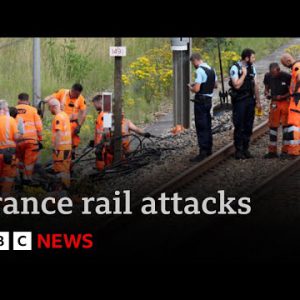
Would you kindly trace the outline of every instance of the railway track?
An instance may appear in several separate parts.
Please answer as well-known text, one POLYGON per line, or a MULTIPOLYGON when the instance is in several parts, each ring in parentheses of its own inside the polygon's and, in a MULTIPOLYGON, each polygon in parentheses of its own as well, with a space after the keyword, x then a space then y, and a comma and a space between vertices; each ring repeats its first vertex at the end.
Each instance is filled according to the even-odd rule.
POLYGON ((293 175, 300 172, 300 156, 290 161, 286 166, 275 173, 250 192, 251 197, 257 199, 262 199, 267 195, 271 195, 274 191, 274 187, 280 187, 281 191, 284 190, 289 190, 296 193, 298 189, 298 185, 299 183, 298 178, 293 178, 293 175))
MULTIPOLYGON (((152 197, 156 199, 163 193, 169 194, 175 191, 177 192, 186 187, 192 182, 204 175, 216 166, 230 158, 234 153, 235 150, 233 142, 223 147, 206 159, 200 162, 185 170, 180 174, 169 181, 164 183, 156 189, 150 194, 143 196, 148 196, 152 197)), ((265 135, 268 131, 268 121, 266 120, 254 128, 251 143, 259 139, 265 135)), ((114 216, 110 218, 104 223, 104 227, 105 227, 114 223, 118 223, 116 222, 125 217, 121 215, 122 216, 114 216)), ((131 204, 131 209, 133 213, 139 210, 141 203, 140 201, 136 201, 131 204)), ((130 219, 133 219, 131 215, 130 219)))
MULTIPOLYGON (((232 142, 227 145, 219 150, 209 157, 190 168, 186 170, 173 179, 157 188, 150 196, 155 198, 164 192, 167 193, 171 193, 175 191, 179 191, 183 187, 188 184, 219 164, 233 155, 235 150, 233 142, 232 142)), ((267 133, 268 129, 268 121, 266 120, 253 129, 252 142, 260 138, 267 133)))
MULTIPOLYGON (((117 216, 111 219, 100 230, 103 244, 111 251, 111 244, 114 249, 122 249, 128 257, 144 256, 172 260, 179 253, 183 253, 190 261, 225 260, 257 260, 270 259, 269 254, 282 258, 286 248, 283 242, 278 242, 278 236, 292 245, 298 241, 300 203, 297 196, 300 179, 300 157, 290 160, 264 160, 262 156, 268 142, 266 134, 268 130, 268 124, 267 120, 255 128, 252 136, 253 150, 260 148, 253 160, 237 161, 231 158, 234 151, 233 143, 231 143, 222 148, 210 157, 186 170, 171 180, 161 185, 149 195, 155 199, 162 193, 170 194, 178 191, 183 198, 191 195, 200 199, 216 192, 220 174, 224 168, 232 169, 230 174, 237 171, 240 165, 248 176, 248 185, 243 185, 241 195, 251 197, 251 214, 243 217, 238 216, 232 217, 218 215, 213 218, 205 215, 197 216, 143 216, 138 213, 141 203, 137 201, 131 204, 133 215, 129 216, 117 216), (253 175, 248 169, 250 165, 254 165, 253 169, 258 170, 262 168, 267 170, 255 182, 251 183, 258 172, 253 175), (208 191, 203 189, 203 181, 213 181, 213 188, 208 191), (228 245, 225 250, 222 248, 225 241, 228 245), (280 247, 273 246, 274 240, 280 247), (166 252, 159 252, 162 248, 166 252)), ((236 196, 228 186, 235 181, 229 180, 224 186, 221 179, 221 185, 229 196, 236 196)))

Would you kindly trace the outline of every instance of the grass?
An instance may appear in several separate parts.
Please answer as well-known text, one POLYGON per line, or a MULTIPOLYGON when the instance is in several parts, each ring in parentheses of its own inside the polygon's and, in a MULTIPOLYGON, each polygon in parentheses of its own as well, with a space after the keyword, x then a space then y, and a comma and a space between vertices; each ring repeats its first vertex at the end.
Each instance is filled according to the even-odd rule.
MULTIPOLYGON (((32 95, 32 38, 26 38, 9 46, 6 45, 17 40, 10 38, 0 38, 0 98, 8 100, 10 105, 15 105, 17 100, 17 95, 21 92, 26 92, 32 95)), ((82 81, 84 88, 84 95, 89 100, 95 93, 105 90, 113 90, 113 83, 114 59, 109 56, 109 47, 114 45, 114 38, 75 38, 74 41, 76 56, 74 62, 75 64, 79 62, 80 58, 87 58, 88 62, 92 67, 82 81)), ((74 79, 67 78, 64 64, 64 58, 62 46, 69 43, 71 39, 67 38, 41 38, 41 66, 42 98, 52 93, 59 88, 69 88, 74 83, 74 79), (49 41, 53 41, 58 49, 50 61, 49 46, 49 41), (58 75, 54 75, 52 62, 58 63, 58 75)), ((240 53, 243 48, 249 47, 255 49, 257 60, 269 54, 289 40, 288 38, 230 38, 231 44, 231 50, 240 53)), ((169 38, 123 38, 123 45, 127 47, 127 56, 123 58, 123 71, 127 69, 130 63, 149 50, 156 47, 160 47, 169 42, 169 38)), ((138 99, 137 104, 127 109, 126 114, 129 118, 138 123, 151 121, 151 116, 154 111, 159 109, 159 103, 153 103, 147 104, 144 99, 138 99)), ((82 136, 84 143, 93 137, 94 117, 93 107, 89 107, 89 115, 93 114, 87 123, 82 136)), ((45 128, 49 128, 51 116, 48 113, 45 122, 45 128)), ((166 97, 160 101, 171 101, 172 96, 166 97)))
MULTIPOLYGON (((11 105, 16 104, 17 96, 20 92, 28 92, 32 95, 32 39, 28 38, 7 47, 1 47, 1 45, 14 41, 16 39, 4 38, 0 38, 0 97, 8 100, 11 105)), ((84 88, 84 94, 87 98, 91 98, 98 91, 113 89, 113 68, 114 62, 113 58, 109 57, 109 46, 114 44, 114 38, 75 38, 76 51, 83 56, 89 54, 88 59, 92 66, 86 77, 82 81, 84 88)), ((56 90, 63 87, 68 89, 75 81, 64 77, 62 79, 55 76, 51 70, 52 67, 49 60, 48 45, 50 38, 41 38, 41 50, 42 98, 56 90)), ((286 38, 229 38, 232 42, 232 50, 240 53, 243 48, 248 47, 253 48, 256 52, 257 59, 259 59, 275 50, 277 48, 289 40, 286 38)), ((123 38, 123 45, 127 45, 127 51, 128 55, 123 59, 123 69, 126 70, 128 64, 143 54, 148 50, 155 47, 160 47, 170 40, 166 38, 123 38)), ((71 39, 57 38, 52 39, 57 45, 61 45, 71 39)), ((135 107, 132 112, 127 112, 133 118, 139 114, 135 107)), ((141 109, 148 110, 147 105, 141 105, 141 109)), ((63 65, 60 72, 64 73, 63 65)))
POLYGON ((266 38, 268 37, 262 38, 252 38, 248 37, 250 38, 230 38, 233 44, 232 50, 237 51, 235 52, 241 53, 244 48, 249 48, 253 49, 256 53, 256 59, 258 60, 266 56, 271 53, 282 45, 286 43, 291 39, 289 38, 266 38))
MULTIPOLYGON (((11 105, 15 104, 18 94, 23 91, 32 94, 32 39, 29 38, 9 46, 1 48, 1 45, 9 43, 16 39, 6 38, 0 38, 0 97, 8 100, 11 105)), ((75 38, 76 51, 83 55, 90 52, 92 53, 88 58, 93 66, 91 70, 81 83, 84 85, 84 95, 89 98, 98 91, 105 90, 112 90, 113 86, 113 68, 114 62, 113 58, 109 57, 109 47, 114 45, 114 38, 75 38)), ((75 81, 64 78, 61 80, 51 72, 51 66, 49 62, 48 46, 49 38, 41 38, 41 70, 42 92, 42 98, 56 90, 63 87, 68 89, 75 81)), ((168 39, 162 38, 123 38, 123 45, 127 47, 127 51, 128 55, 123 59, 123 68, 125 69, 129 63, 148 50, 154 47, 158 47, 163 44, 168 39)), ((71 39, 54 38, 55 43, 59 45, 71 39)), ((65 72, 62 68, 61 73, 65 72)))

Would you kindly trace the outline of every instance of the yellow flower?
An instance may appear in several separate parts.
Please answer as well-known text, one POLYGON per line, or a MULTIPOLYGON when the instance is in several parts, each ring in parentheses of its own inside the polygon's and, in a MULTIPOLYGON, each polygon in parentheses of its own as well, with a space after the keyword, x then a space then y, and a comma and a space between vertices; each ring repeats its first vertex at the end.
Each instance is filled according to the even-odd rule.
POLYGON ((126 104, 129 106, 133 106, 135 104, 135 100, 133 98, 129 98, 128 100, 127 98, 126 104))
POLYGON ((124 84, 125 85, 129 85, 130 83, 129 77, 127 75, 123 74, 122 77, 122 81, 124 84))
POLYGON ((297 59, 300 54, 300 45, 295 45, 291 46, 285 49, 285 52, 289 53, 297 59))

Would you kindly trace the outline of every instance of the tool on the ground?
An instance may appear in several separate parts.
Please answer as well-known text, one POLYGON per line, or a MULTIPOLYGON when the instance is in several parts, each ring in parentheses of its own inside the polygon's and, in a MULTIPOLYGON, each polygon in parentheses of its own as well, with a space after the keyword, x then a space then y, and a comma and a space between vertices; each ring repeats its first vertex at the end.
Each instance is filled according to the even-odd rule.
MULTIPOLYGON (((174 135, 175 135, 184 131, 185 129, 181 124, 177 124, 176 126, 171 129, 171 131, 173 134, 174 135)), ((193 98, 191 101, 195 101, 193 98)))
POLYGON ((150 134, 152 137, 141 137, 135 134, 130 134, 126 136, 131 136, 131 142, 136 141, 137 145, 135 149, 126 155, 125 159, 122 160, 104 168, 101 172, 98 171, 89 175, 91 181, 98 181, 103 177, 107 178, 107 176, 111 177, 111 176, 123 174, 128 174, 138 169, 147 165, 152 161, 160 158, 164 151, 176 151, 183 148, 187 146, 187 144, 180 144, 180 146, 175 146, 169 147, 165 146, 161 146, 155 141, 159 140, 163 140, 174 139, 174 135, 170 135, 165 137, 161 137, 150 134))
POLYGON ((217 134, 215 133, 221 132, 223 125, 224 124, 219 124, 221 125, 218 125, 213 128, 212 129, 212 134, 217 134))

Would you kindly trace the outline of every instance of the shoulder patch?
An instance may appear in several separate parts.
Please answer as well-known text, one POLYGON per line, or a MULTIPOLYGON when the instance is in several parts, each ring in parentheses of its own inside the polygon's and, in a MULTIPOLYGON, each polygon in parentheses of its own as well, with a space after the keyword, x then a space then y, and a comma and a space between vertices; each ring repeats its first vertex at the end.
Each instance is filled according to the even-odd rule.
POLYGON ((235 75, 235 70, 233 69, 230 70, 230 75, 233 76, 235 75))

